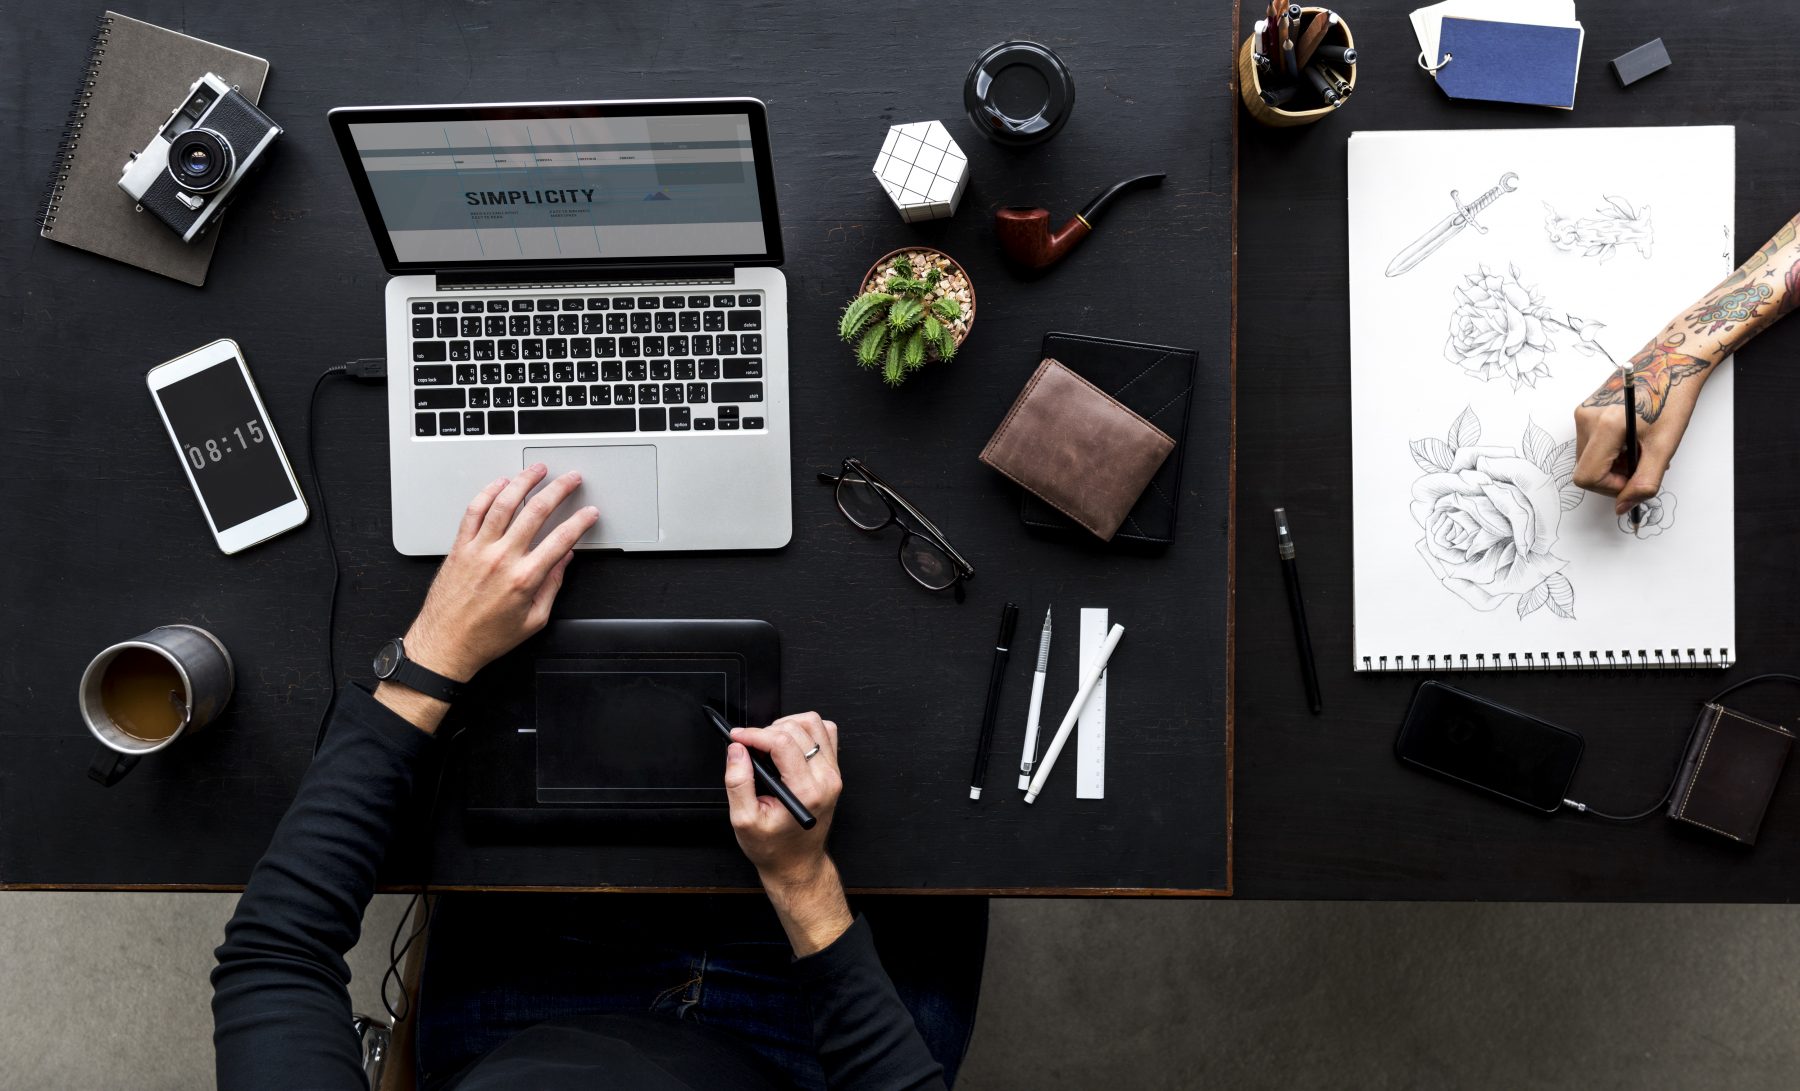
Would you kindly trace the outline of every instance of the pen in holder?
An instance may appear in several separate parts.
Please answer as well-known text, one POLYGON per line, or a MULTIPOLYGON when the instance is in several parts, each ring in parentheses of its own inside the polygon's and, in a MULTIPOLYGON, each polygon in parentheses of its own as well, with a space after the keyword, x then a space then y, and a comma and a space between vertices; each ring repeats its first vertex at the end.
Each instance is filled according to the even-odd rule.
POLYGON ((1291 127, 1314 123, 1345 105, 1355 88, 1357 76, 1355 42, 1347 22, 1327 8, 1272 5, 1269 19, 1256 22, 1258 28, 1243 43, 1238 56, 1238 86, 1243 102, 1254 121, 1273 127, 1291 127))

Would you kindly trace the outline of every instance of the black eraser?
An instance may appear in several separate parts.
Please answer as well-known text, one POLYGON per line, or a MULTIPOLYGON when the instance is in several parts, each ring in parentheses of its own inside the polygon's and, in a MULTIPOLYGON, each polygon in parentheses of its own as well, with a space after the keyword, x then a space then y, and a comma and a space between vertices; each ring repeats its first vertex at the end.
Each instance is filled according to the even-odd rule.
POLYGON ((1622 86, 1627 86, 1672 64, 1662 40, 1658 38, 1636 48, 1609 62, 1622 86))

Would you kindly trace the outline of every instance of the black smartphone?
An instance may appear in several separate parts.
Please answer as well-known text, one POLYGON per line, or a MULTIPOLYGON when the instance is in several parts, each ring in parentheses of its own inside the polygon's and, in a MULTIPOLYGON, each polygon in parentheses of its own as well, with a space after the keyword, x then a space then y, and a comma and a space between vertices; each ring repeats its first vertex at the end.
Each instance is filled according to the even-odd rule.
POLYGON ((1585 746, 1582 736, 1539 718, 1429 680, 1419 687, 1397 738, 1394 751, 1401 762, 1548 814, 1562 806, 1585 746))

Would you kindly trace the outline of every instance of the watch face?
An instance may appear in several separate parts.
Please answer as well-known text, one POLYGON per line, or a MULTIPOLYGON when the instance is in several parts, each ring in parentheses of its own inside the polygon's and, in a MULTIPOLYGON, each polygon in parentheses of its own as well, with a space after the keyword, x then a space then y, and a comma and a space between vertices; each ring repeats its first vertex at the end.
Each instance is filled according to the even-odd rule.
POLYGON ((374 672, 378 678, 385 679, 390 677, 398 666, 402 658, 401 643, 397 640, 389 640, 378 650, 373 663, 374 672))

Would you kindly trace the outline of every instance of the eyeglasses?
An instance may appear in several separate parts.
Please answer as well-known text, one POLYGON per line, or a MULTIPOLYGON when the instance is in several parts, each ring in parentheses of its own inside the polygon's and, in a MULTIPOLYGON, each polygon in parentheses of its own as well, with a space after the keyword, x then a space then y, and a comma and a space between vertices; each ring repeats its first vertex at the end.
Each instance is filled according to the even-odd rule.
POLYGON ((895 524, 903 531, 898 553, 900 565, 918 584, 932 590, 952 590, 958 603, 964 601, 963 581, 974 576, 974 569, 950 544, 941 531, 914 506, 857 458, 846 458, 839 474, 818 473, 820 483, 833 485, 836 506, 854 527, 871 533, 895 524))

